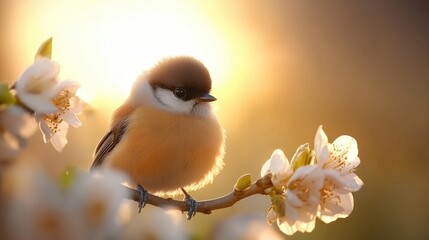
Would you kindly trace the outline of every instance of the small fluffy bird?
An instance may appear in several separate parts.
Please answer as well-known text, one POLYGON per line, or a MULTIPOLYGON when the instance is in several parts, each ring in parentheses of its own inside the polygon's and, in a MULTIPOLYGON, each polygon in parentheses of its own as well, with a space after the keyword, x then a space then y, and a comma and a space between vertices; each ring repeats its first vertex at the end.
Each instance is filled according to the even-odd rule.
POLYGON ((191 57, 181 56, 164 59, 157 63, 153 68, 139 76, 134 84, 128 99, 116 110, 112 116, 109 129, 96 148, 94 156, 94 160, 91 170, 98 167, 108 167, 122 171, 129 175, 134 184, 154 194, 175 196, 182 190, 191 191, 196 190, 211 182, 223 167, 224 143, 224 131, 212 109, 210 102, 217 100, 210 93, 212 81, 208 70, 201 62, 191 57))

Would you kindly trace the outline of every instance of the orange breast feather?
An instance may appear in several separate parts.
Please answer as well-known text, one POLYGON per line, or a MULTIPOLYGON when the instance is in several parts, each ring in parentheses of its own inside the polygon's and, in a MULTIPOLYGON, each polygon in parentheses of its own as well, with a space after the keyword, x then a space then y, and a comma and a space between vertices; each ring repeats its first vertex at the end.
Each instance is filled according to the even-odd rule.
POLYGON ((223 166, 223 158, 224 132, 217 119, 213 117, 209 118, 168 112, 162 112, 152 108, 140 107, 133 111, 128 130, 126 134, 112 152, 106 159, 107 165, 126 172, 136 182, 151 192, 173 194, 181 187, 191 191, 199 188, 211 182, 223 166))

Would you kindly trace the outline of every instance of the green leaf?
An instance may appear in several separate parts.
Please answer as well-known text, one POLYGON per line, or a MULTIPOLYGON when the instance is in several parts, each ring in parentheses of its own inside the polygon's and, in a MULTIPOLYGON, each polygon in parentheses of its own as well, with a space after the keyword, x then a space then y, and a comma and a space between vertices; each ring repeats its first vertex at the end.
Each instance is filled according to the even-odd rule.
POLYGON ((237 191, 245 191, 249 189, 252 183, 251 180, 251 175, 249 174, 244 174, 244 175, 240 177, 237 181, 234 186, 234 190, 237 191))
POLYGON ((0 83, 0 104, 15 104, 17 101, 15 97, 10 91, 8 84, 4 83, 0 83))
POLYGON ((50 38, 43 42, 40 46, 35 56, 35 60, 39 59, 40 58, 45 57, 51 59, 52 53, 52 37, 50 37, 50 38))

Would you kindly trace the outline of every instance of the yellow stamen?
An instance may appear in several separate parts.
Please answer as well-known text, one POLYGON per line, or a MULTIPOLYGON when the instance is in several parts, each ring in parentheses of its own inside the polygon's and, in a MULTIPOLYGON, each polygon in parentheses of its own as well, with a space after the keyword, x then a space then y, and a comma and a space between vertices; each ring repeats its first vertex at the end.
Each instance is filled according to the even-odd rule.
POLYGON ((60 131, 59 124, 63 123, 63 118, 61 117, 66 111, 70 110, 71 103, 70 102, 70 92, 67 90, 63 90, 52 101, 55 106, 56 106, 58 111, 56 113, 48 114, 44 114, 43 117, 49 128, 53 133, 56 133, 60 131))

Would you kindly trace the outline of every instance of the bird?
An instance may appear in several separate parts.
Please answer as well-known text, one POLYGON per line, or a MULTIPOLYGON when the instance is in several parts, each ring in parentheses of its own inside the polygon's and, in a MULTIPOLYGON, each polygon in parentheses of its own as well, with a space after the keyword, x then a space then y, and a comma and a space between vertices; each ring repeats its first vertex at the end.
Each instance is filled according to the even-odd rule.
POLYGON ((102 138, 95 149, 91 171, 101 167, 111 168, 125 173, 130 177, 132 186, 136 186, 141 195, 139 207, 140 211, 147 192, 163 196, 175 196, 183 192, 188 200, 194 201, 187 192, 197 190, 212 182, 214 178, 222 169, 224 165, 225 131, 217 117, 211 102, 218 100, 210 94, 212 83, 209 71, 202 62, 191 56, 175 56, 162 59, 151 68, 139 75, 134 83, 127 99, 113 113, 107 133, 102 138))

